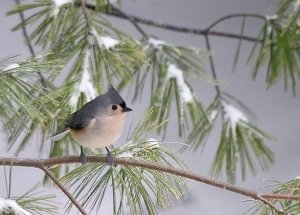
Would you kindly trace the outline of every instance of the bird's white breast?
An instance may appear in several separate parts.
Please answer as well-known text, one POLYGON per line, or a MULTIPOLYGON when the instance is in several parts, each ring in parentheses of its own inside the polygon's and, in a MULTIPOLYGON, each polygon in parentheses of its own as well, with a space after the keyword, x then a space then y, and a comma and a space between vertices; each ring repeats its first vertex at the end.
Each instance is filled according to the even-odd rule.
POLYGON ((109 146, 113 144, 118 140, 122 133, 124 124, 125 117, 126 113, 115 116, 109 116, 101 117, 101 116, 93 118, 90 122, 89 125, 82 129, 78 130, 71 130, 70 132, 74 139, 81 145, 85 147, 94 148, 100 148, 109 146))

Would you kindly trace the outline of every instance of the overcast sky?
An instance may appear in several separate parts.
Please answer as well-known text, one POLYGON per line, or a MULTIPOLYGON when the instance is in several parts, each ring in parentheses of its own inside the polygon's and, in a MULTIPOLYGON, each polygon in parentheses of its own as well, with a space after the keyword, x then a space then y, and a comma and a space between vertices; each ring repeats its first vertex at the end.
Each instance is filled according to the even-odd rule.
MULTIPOLYGON (((245 64, 252 44, 247 42, 243 43, 240 62, 235 73, 231 72, 237 41, 225 38, 211 37, 214 58, 219 79, 224 80, 224 89, 243 101, 256 114, 255 121, 259 127, 276 136, 277 140, 273 147, 276 157, 275 165, 267 172, 260 172, 255 176, 248 176, 245 182, 238 181, 238 185, 251 189, 255 189, 269 183, 264 181, 266 179, 271 180, 286 181, 294 178, 299 175, 300 151, 300 138, 299 134, 300 122, 300 105, 299 98, 291 96, 291 93, 285 93, 281 83, 267 91, 264 74, 259 75, 255 83, 251 79, 251 68, 245 64)), ((273 14, 279 1, 265 0, 228 0, 224 1, 210 0, 187 0, 183 1, 177 0, 141 0, 137 1, 124 1, 123 10, 128 13, 165 23, 196 28, 205 28, 218 18, 231 13, 255 13, 265 15, 273 14)), ((178 215, 183 213, 212 215, 219 214, 225 215, 242 214, 252 205, 248 202, 243 202, 246 198, 242 196, 202 184, 189 182, 190 193, 188 198, 170 208, 160 212, 160 214, 171 215, 178 215)), ((10 29, 19 21, 19 16, 6 17, 5 13, 15 1, 10 0, 1 2, 0 13, 0 58, 19 53, 21 59, 29 55, 28 49, 24 44, 21 32, 10 33, 10 29)), ((220 131, 218 126, 209 139, 204 152, 185 152, 182 157, 194 172, 207 176, 215 151, 220 131)), ((144 27, 146 32, 171 43, 204 48, 203 37, 194 36, 157 29, 150 27, 144 27)), ((22 194, 42 177, 38 170, 23 168, 14 168, 13 194, 18 195, 22 194)), ((198 97, 207 105, 212 99, 215 93, 213 87, 192 82, 193 86, 198 97)), ((146 102, 131 104, 135 112, 129 117, 128 122, 138 120, 147 106, 146 102)), ((220 25, 215 29, 225 31, 240 32, 240 21, 234 20, 220 25)), ((246 33, 250 35, 257 35, 261 24, 258 20, 252 20, 246 23, 246 33)), ((140 36, 132 26, 124 22, 114 19, 115 24, 136 37, 140 36)), ((30 146, 19 156, 26 157, 38 156, 37 148, 30 146)), ((6 138, 1 135, 0 156, 12 156, 11 152, 7 153, 5 149, 6 138)), ((4 175, 1 168, 0 173, 0 197, 5 196, 4 181, 4 175)), ((112 214, 112 210, 103 203, 102 210, 103 214, 112 214)), ((168 134, 167 141, 177 141, 175 137, 168 134)), ((176 124, 169 130, 176 129, 176 124)), ((298 96, 300 91, 298 86, 297 92, 298 96)), ((123 138, 118 143, 122 143, 123 138)), ((59 197, 65 199, 63 195, 59 197)), ((263 193, 264 189, 259 191, 263 193)))

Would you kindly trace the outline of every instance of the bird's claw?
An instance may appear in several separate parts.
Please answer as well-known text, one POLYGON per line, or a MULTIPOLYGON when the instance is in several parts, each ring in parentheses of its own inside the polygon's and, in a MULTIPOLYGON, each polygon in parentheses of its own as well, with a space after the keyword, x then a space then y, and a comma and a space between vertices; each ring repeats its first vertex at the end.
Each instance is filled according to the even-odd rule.
POLYGON ((107 152, 107 162, 110 166, 114 165, 114 157, 107 147, 105 147, 105 148, 107 152))
POLYGON ((80 160, 81 165, 82 165, 86 164, 87 160, 86 162, 86 157, 83 151, 82 147, 81 146, 80 160))
POLYGON ((108 151, 107 156, 107 162, 110 166, 114 165, 114 157, 110 151, 108 151))

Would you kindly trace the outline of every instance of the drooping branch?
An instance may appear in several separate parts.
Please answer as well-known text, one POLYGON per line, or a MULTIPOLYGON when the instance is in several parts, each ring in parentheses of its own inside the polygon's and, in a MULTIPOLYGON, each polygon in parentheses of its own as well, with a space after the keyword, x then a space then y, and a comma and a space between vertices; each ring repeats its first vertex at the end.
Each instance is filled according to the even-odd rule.
MULTIPOLYGON (((270 200, 291 200, 300 201, 300 195, 280 194, 261 194, 255 191, 240 187, 217 180, 202 176, 199 175, 192 172, 183 170, 168 166, 160 165, 162 164, 148 162, 129 158, 115 158, 114 163, 117 165, 124 165, 145 168, 155 170, 172 174, 186 178, 203 183, 232 192, 246 196, 252 198, 252 199, 261 201, 273 208, 278 214, 283 214, 283 212, 270 203, 270 200)), ((74 163, 79 163, 80 161, 79 156, 67 156, 63 157, 57 157, 46 159, 37 159, 15 158, 6 158, 0 157, 0 165, 32 167, 44 170, 43 167, 50 167, 54 165, 58 165, 74 163)), ((106 157, 88 156, 87 158, 87 162, 94 163, 107 163, 106 157)))
MULTIPOLYGON (((19 13, 22 25, 22 31, 26 44, 27 45, 32 56, 35 57, 35 52, 32 45, 28 35, 26 27, 24 23, 25 23, 25 19, 24 14, 21 10, 19 13)), ((40 79, 42 86, 46 88, 46 82, 44 77, 41 72, 38 71, 37 73, 40 78, 40 79)), ((20 5, 20 1, 19 0, 15 0, 16 4, 19 5, 20 5)))
POLYGON ((73 196, 63 185, 52 173, 48 168, 48 167, 42 165, 41 164, 40 169, 42 169, 49 178, 61 189, 70 200, 78 209, 80 211, 82 215, 87 215, 87 214, 83 208, 77 201, 73 196))

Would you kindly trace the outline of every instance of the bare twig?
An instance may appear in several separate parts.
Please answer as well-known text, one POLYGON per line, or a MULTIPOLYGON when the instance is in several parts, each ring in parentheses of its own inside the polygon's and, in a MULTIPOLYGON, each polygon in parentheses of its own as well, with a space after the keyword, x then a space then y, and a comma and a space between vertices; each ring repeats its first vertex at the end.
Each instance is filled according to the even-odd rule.
MULTIPOLYGON (((24 24, 22 24, 22 31, 26 44, 27 45, 32 56, 35 56, 35 53, 33 47, 31 43, 28 35, 27 30, 24 24)), ((19 15, 20 15, 21 23, 24 23, 25 19, 24 14, 22 10, 20 10, 19 15)), ((20 5, 20 1, 19 0, 15 0, 16 4, 19 5, 20 5)))
MULTIPOLYGON (((206 28, 205 38, 206 46, 209 51, 211 51, 211 47, 210 43, 209 38, 210 33, 215 26, 224 21, 229 19, 242 17, 243 18, 249 17, 254 18, 260 19, 261 20, 266 21, 266 17, 258 14, 254 14, 240 13, 238 14, 232 14, 222 17, 218 19, 206 28)), ((212 55, 210 55, 209 58, 210 65, 213 77, 217 80, 217 77, 213 59, 212 55)), ((215 86, 217 93, 217 95, 220 99, 221 97, 221 93, 220 89, 218 85, 215 86)), ((239 38, 242 39, 242 38, 243 37, 239 38)), ((239 35, 242 36, 244 35, 239 35)))
MULTIPOLYGON (((258 39, 253 37, 237 34, 218 31, 207 31, 207 29, 201 29, 191 28, 173 25, 164 23, 160 23, 152 20, 146 19, 131 15, 127 14, 127 17, 121 14, 117 11, 113 9, 111 12, 106 14, 108 15, 125 19, 130 19, 138 23, 164 29, 167 30, 185 33, 199 35, 208 35, 238 39, 242 39, 251 42, 260 42, 262 41, 258 39)), ((247 17, 253 17, 257 16, 257 18, 261 15, 251 14, 245 14, 242 16, 247 17)), ((235 13, 230 16, 235 17, 235 13)), ((241 16, 241 14, 236 14, 236 16, 241 16)), ((88 8, 91 9, 93 8, 88 8)), ((225 18, 228 16, 224 17, 225 18)))
MULTIPOLYGON (((212 54, 210 54, 209 57, 209 61, 212 73, 214 79, 217 80, 217 76, 215 68, 212 54)), ((211 51, 211 46, 209 40, 208 35, 206 35, 205 38, 206 47, 208 51, 211 51)), ((221 99, 221 91, 219 85, 215 85, 216 92, 219 99, 221 99)))
POLYGON ((146 33, 137 23, 131 16, 129 16, 121 10, 112 6, 112 10, 117 12, 127 19, 137 30, 144 38, 148 38, 148 35, 146 33))
MULTIPOLYGON (((134 24, 137 29, 140 33, 144 35, 140 30, 140 27, 137 27, 135 23, 139 23, 167 30, 185 33, 189 34, 202 35, 208 35, 224 37, 236 39, 242 39, 251 42, 261 42, 261 40, 257 39, 258 38, 237 34, 218 31, 211 31, 213 30, 208 31, 207 29, 201 29, 191 28, 173 25, 164 23, 160 23, 152 20, 142 18, 137 16, 126 14, 118 9, 114 7, 113 6, 111 11, 106 13, 106 15, 110 16, 119 17, 117 18, 127 19, 134 24)), ((232 14, 230 18, 237 17, 250 17, 263 19, 261 18, 264 17, 258 14, 232 14)), ((95 5, 87 3, 86 4, 86 8, 91 10, 95 10, 95 5)), ((78 7, 82 6, 80 1, 79 1, 75 1, 74 5, 78 7)), ((217 20, 219 23, 221 19, 227 19, 230 17, 226 16, 217 20)))
MULTIPOLYGON (((32 56, 35 57, 35 53, 32 45, 27 32, 26 26, 24 25, 25 19, 24 14, 22 10, 21 9, 19 13, 22 25, 22 32, 25 39, 26 45, 27 45, 32 56)), ((45 79, 42 74, 42 73, 38 71, 37 73, 40 78, 40 79, 42 86, 46 88, 46 83, 45 79)), ((19 0, 15 0, 16 4, 19 5, 20 5, 20 1, 19 0)))
MULTIPOLYGON (((144 168, 151 169, 172 174, 210 185, 216 187, 232 192, 245 196, 249 197, 253 199, 261 201, 273 208, 278 214, 283 214, 283 212, 270 203, 270 200, 280 200, 278 199, 300 201, 300 195, 274 194, 259 194, 258 192, 250 190, 220 181, 199 175, 192 172, 179 169, 172 167, 150 162, 132 159, 126 158, 115 158, 114 163, 120 165, 124 165, 144 168)), ((13 158, 6 158, 0 157, 0 165, 32 167, 41 169, 44 171, 43 167, 50 167, 54 165, 68 164, 73 163, 79 163, 80 161, 79 156, 66 156, 64 157, 57 157, 46 159, 35 159, 13 158)), ((87 162, 94 163, 107 163, 107 157, 89 156, 87 158, 87 162)))
POLYGON ((47 176, 49 176, 54 183, 61 189, 70 200, 77 208, 83 215, 87 215, 87 214, 83 208, 77 201, 73 196, 63 185, 52 173, 48 168, 42 165, 41 164, 40 169, 41 169, 45 172, 47 176))
MULTIPOLYGON (((111 7, 112 11, 114 11, 119 14, 125 19, 127 19, 137 30, 143 37, 147 38, 148 36, 145 32, 137 23, 131 16, 129 16, 121 10, 116 8, 112 6, 111 7)), ((84 6, 85 9, 89 9, 94 10, 96 9, 95 5, 80 1, 75 1, 74 4, 75 6, 80 7, 84 6)), ((109 12, 106 14, 110 14, 109 12)))
POLYGON ((242 17, 243 18, 247 18, 247 17, 251 18, 255 18, 259 19, 263 21, 266 21, 266 17, 258 14, 239 13, 237 14, 232 14, 222 17, 218 19, 209 26, 206 30, 209 31, 213 28, 218 24, 224 21, 229 19, 242 17))

